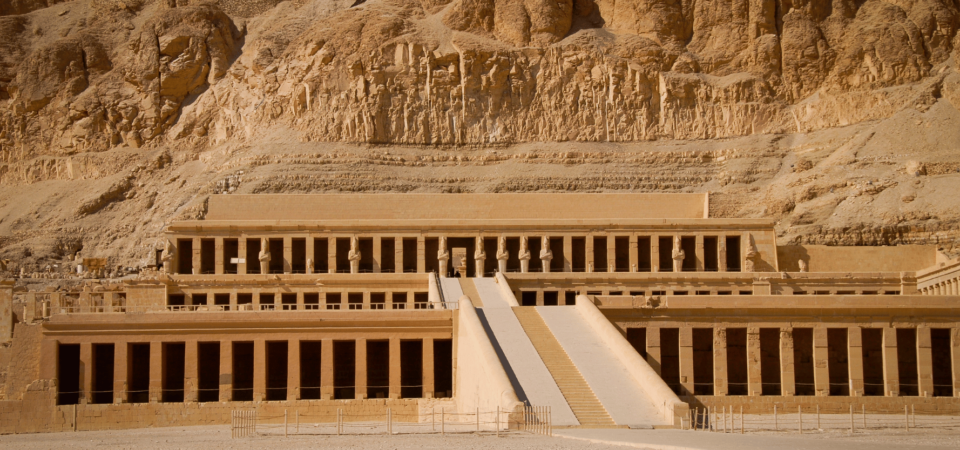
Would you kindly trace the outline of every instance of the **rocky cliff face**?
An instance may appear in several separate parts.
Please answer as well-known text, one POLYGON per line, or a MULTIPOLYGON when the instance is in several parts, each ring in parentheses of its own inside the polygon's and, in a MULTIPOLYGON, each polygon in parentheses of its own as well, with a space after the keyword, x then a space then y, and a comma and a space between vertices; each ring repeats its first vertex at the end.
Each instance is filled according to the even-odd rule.
POLYGON ((178 215, 201 215, 204 196, 224 191, 225 179, 245 179, 239 190, 280 192, 441 190, 451 192, 561 190, 716 191, 718 215, 782 217, 782 237, 796 241, 844 243, 953 242, 940 232, 958 222, 956 211, 905 213, 921 204, 897 200, 878 208, 840 210, 849 195, 878 201, 892 187, 914 186, 901 197, 926 198, 920 177, 937 177, 943 190, 956 182, 960 86, 955 50, 960 13, 955 1, 645 0, 238 0, 19 0, 0 6, 0 191, 0 252, 16 259, 21 249, 88 246, 122 259, 147 247, 163 223, 178 215), (55 186, 72 191, 37 200, 30 197, 55 186), (117 234, 109 244, 94 229, 117 234), (852 185, 865 187, 841 197, 852 185), (129 221, 140 213, 154 219, 129 221), (544 170, 524 172, 531 163, 544 170))

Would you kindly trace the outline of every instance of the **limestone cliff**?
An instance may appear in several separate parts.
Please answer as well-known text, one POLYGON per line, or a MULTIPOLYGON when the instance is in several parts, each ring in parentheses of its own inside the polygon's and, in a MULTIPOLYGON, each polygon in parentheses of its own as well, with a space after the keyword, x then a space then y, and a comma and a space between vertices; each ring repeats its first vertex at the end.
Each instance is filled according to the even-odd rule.
POLYGON ((428 191, 638 190, 715 192, 717 214, 740 217, 771 216, 782 219, 781 234, 785 240, 845 244, 859 243, 940 242, 951 248, 959 215, 952 200, 933 198, 957 185, 960 83, 955 52, 960 15, 957 3, 937 0, 898 1, 688 0, 270 0, 17 0, 0 7, 0 193, 0 256, 35 264, 84 248, 132 265, 149 253, 158 229, 174 216, 202 216, 205 196, 225 192, 428 191), (856 197, 873 204, 856 206, 856 197))

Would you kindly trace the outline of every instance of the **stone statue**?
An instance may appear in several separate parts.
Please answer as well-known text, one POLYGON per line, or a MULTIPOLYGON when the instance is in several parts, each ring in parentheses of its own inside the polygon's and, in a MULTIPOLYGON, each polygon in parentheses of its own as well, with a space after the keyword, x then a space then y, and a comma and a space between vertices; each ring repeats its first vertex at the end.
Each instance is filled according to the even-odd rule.
POLYGON ((258 255, 258 259, 260 264, 260 274, 269 274, 269 266, 271 259, 271 254, 269 250, 269 240, 265 238, 262 238, 260 251, 258 255))
MULTIPOLYGON (((175 256, 176 252, 176 248, 171 240, 166 240, 164 248, 161 254, 161 260, 164 273, 172 273, 172 268, 173 260, 175 256)), ((76 258, 79 259, 79 251, 76 256, 76 258)), ((82 272, 82 270, 78 268, 78 273, 82 272)))
POLYGON ((799 272, 804 273, 806 273, 808 270, 807 262, 801 259, 798 262, 799 268, 799 272))
POLYGON ((314 272, 314 260, 311 258, 307 258, 306 265, 306 273, 309 274, 313 274, 314 272))
POLYGON ((484 248, 484 242, 483 237, 477 237, 475 241, 476 241, 474 256, 475 262, 476 277, 480 278, 484 276, 484 263, 486 258, 486 254, 484 248))
POLYGON ((531 258, 531 254, 529 250, 528 242, 528 238, 525 236, 521 236, 520 241, 520 245, 519 258, 521 265, 521 273, 527 273, 529 270, 529 261, 531 258))
POLYGON ((509 256, 508 249, 507 251, 506 237, 501 235, 498 239, 498 248, 496 258, 497 256, 499 272, 506 273, 507 269, 507 263, 509 256))
POLYGON ((351 238, 350 245, 350 249, 348 255, 348 259, 350 262, 350 270, 352 274, 359 273, 359 264, 361 257, 359 249, 359 239, 355 236, 351 238))
POLYGON ((542 262, 542 268, 544 273, 550 273, 550 264, 553 258, 553 254, 550 248, 550 238, 547 236, 543 236, 541 240, 541 248, 539 257, 542 262))
POLYGON ((685 257, 685 253, 681 246, 681 240, 680 236, 674 236, 674 243, 672 252, 673 268, 673 272, 682 272, 682 264, 685 257))
POLYGON ((760 255, 755 243, 754 237, 750 233, 747 240, 747 248, 745 253, 744 272, 756 272, 756 266, 760 259, 760 255))
POLYGON ((437 255, 438 260, 439 272, 440 277, 447 277, 448 263, 450 259, 450 253, 447 247, 447 239, 444 235, 439 238, 439 247, 437 255))

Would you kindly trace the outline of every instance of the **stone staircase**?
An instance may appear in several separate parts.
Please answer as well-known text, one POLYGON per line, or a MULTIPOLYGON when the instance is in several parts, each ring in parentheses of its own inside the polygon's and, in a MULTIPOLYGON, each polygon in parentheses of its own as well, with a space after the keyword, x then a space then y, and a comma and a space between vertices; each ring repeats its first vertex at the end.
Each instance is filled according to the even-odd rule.
POLYGON ((556 339, 536 309, 532 307, 514 307, 513 311, 530 340, 546 366, 573 412, 582 427, 593 428, 618 427, 605 409, 572 361, 556 339))

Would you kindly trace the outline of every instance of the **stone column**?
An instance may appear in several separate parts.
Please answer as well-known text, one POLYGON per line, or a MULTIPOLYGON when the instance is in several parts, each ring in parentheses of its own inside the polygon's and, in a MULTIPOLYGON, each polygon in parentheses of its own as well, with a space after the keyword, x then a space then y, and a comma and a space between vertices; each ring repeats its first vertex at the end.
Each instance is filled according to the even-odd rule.
POLYGON ((659 235, 650 235, 651 249, 651 272, 660 272, 659 259, 659 235))
POLYGON ((827 329, 822 327, 817 327, 813 329, 813 349, 814 371, 814 380, 816 396, 829 396, 829 379, 828 362, 829 358, 827 334, 827 329))
POLYGON ((661 364, 660 331, 660 327, 651 327, 647 326, 646 331, 647 361, 658 375, 661 375, 661 364))
POLYGON ((283 239, 283 270, 284 274, 292 274, 292 237, 286 236, 281 239, 283 239))
POLYGON ((610 234, 606 235, 607 255, 607 272, 611 273, 616 272, 616 255, 615 236, 610 234))
POLYGON ((695 237, 695 257, 696 271, 700 272, 704 271, 704 236, 699 233, 695 237))
POLYGON ((960 397, 960 328, 954 328, 950 330, 951 336, 951 351, 952 373, 952 380, 954 397, 960 397))
POLYGON ((162 401, 162 379, 163 369, 162 365, 163 361, 163 342, 150 342, 149 385, 149 403, 157 403, 162 401))
POLYGON ((719 328, 714 328, 714 396, 724 396, 728 394, 727 357, 727 349, 726 328, 719 328))
POLYGON ((401 365, 400 338, 392 337, 389 341, 389 384, 388 395, 390 399, 399 399, 401 396, 401 365))
POLYGON ((198 401, 198 343, 196 340, 189 340, 185 342, 184 381, 184 401, 189 403, 198 401))
POLYGON ((336 236, 327 236, 327 253, 328 269, 328 273, 332 274, 337 273, 338 267, 337 268, 336 247, 336 236))
POLYGON ((885 386, 885 396, 894 397, 899 396, 899 379, 896 328, 886 327, 883 330, 883 363, 885 386))
POLYGON ((220 275, 224 274, 224 241, 223 237, 215 237, 215 274, 220 275))
POLYGON ((753 396, 758 396, 762 395, 761 351, 760 340, 760 328, 751 327, 747 329, 747 347, 748 395, 753 396))
POLYGON ((266 342, 262 339, 258 339, 254 341, 254 372, 253 395, 253 401, 258 403, 264 401, 266 397, 266 389, 267 385, 266 380, 266 371, 267 367, 266 360, 266 342))
POLYGON ((80 404, 87 404, 92 403, 93 377, 93 365, 94 367, 92 344, 88 342, 82 342, 80 345, 80 379, 78 384, 82 391, 79 397, 80 404))
POLYGON ((127 403, 128 399, 127 395, 128 385, 128 342, 116 342, 114 351, 115 357, 113 378, 114 376, 113 395, 115 404, 127 403))
MULTIPOLYGON (((792 334, 792 328, 782 328, 780 331, 780 359, 781 381, 781 391, 783 396, 793 396, 796 394, 795 377, 794 344, 792 334)), ((702 236, 700 241, 702 244, 702 236)))
POLYGON ((931 328, 924 326, 917 327, 916 335, 918 374, 918 394, 923 397, 932 397, 934 388, 933 384, 932 361, 931 328))
POLYGON ((219 400, 223 402, 232 400, 233 374, 232 362, 233 358, 233 345, 232 341, 225 341, 220 341, 219 387, 219 400))
POLYGON ((193 274, 201 274, 202 270, 202 264, 201 237, 193 237, 193 255, 192 259, 193 263, 193 274))
POLYGON ((726 235, 718 235, 718 272, 727 272, 727 265, 726 256, 727 252, 726 241, 726 235))
POLYGON ((421 235, 417 237, 417 273, 425 273, 426 271, 425 237, 421 235))
POLYGON ((403 273, 403 237, 395 237, 395 273, 403 273))
POLYGON ((593 272, 595 267, 594 260, 594 237, 591 233, 585 236, 585 256, 586 272, 593 272))
POLYGON ((433 398, 435 390, 434 365, 434 342, 433 338, 423 338, 423 345, 422 373, 423 395, 424 398, 433 398))
POLYGON ((863 357, 862 346, 862 330, 859 326, 848 327, 848 362, 851 396, 863 396, 864 388, 863 357))
POLYGON ((355 368, 355 398, 359 400, 367 398, 367 363, 366 359, 367 351, 367 339, 356 339, 355 368))
POLYGON ((563 236, 564 262, 564 272, 573 272, 572 261, 572 256, 573 252, 572 245, 572 236, 563 236))
MULTIPOLYGON (((242 275, 247 273, 247 269, 248 261, 246 260, 247 256, 247 240, 246 236, 240 236, 238 239, 238 255, 239 261, 237 265, 237 274, 242 275)), ((258 262, 250 262, 255 264, 258 262)))
POLYGON ((301 384, 300 347, 300 341, 297 339, 292 339, 288 341, 288 364, 287 397, 287 401, 295 401, 300 399, 301 384))
POLYGON ((306 239, 306 243, 305 247, 307 261, 306 274, 314 274, 317 262, 315 259, 315 240, 314 236, 308 236, 306 239))
POLYGON ((372 240, 373 254, 373 273, 381 273, 382 255, 382 245, 381 236, 373 236, 372 240))
POLYGON ((693 395, 695 391, 694 388, 693 348, 692 327, 681 327, 679 330, 679 354, 680 382, 683 392, 687 395, 693 395))
POLYGON ((321 343, 321 397, 324 401, 333 399, 334 389, 334 376, 333 339, 323 339, 321 343))
POLYGON ((638 259, 639 250, 638 239, 636 235, 630 235, 629 238, 629 260, 630 272, 638 272, 639 257, 638 259))

